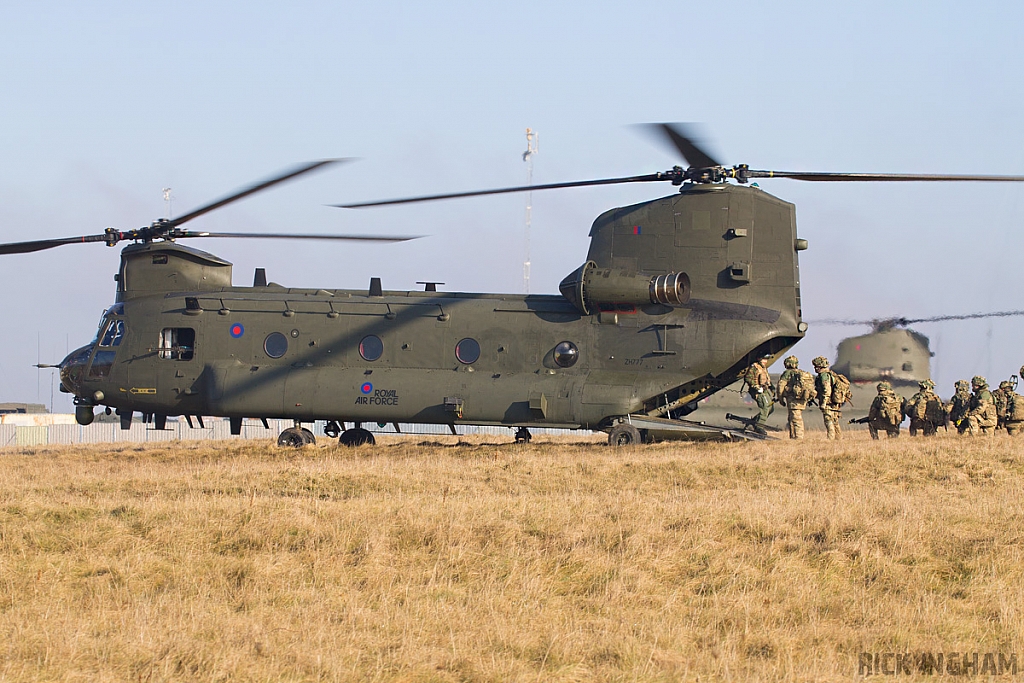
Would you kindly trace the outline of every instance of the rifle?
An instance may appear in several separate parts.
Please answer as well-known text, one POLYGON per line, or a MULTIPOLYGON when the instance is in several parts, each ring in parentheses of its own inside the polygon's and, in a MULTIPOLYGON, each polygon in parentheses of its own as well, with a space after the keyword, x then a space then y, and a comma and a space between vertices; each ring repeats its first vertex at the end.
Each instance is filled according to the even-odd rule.
POLYGON ((849 424, 866 424, 870 422, 870 418, 866 416, 861 418, 856 419, 852 418, 849 420, 849 424))
POLYGON ((780 432, 784 430, 765 424, 763 425, 756 425, 757 416, 749 417, 740 416, 730 413, 725 414, 726 419, 744 424, 745 428, 757 429, 759 427, 767 431, 780 432))

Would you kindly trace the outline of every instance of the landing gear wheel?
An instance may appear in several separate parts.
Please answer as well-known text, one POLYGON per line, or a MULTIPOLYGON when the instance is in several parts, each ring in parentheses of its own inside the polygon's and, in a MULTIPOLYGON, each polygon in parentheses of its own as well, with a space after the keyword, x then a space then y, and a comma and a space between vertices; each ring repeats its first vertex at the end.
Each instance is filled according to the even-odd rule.
MULTIPOLYGON (((293 427, 284 430, 279 436, 278 441, 278 446, 285 447, 300 448, 315 441, 308 440, 306 433, 308 430, 293 427)), ((312 435, 310 432, 309 436, 311 439, 312 435)))
POLYGON ((316 441, 314 434, 310 430, 306 428, 302 428, 301 431, 303 436, 305 440, 305 445, 315 445, 316 441))
POLYGON ((639 430, 631 424, 627 423, 623 423, 614 427, 609 434, 609 445, 617 447, 634 445, 642 443, 643 440, 639 430))
POLYGON ((532 436, 528 429, 524 427, 520 427, 517 431, 514 438, 516 443, 528 443, 532 440, 532 436))
POLYGON ((375 439, 372 433, 365 429, 361 428, 355 428, 353 429, 345 430, 341 435, 339 439, 340 444, 346 446, 353 447, 365 445, 375 445, 375 439))
POLYGON ((329 438, 338 438, 342 430, 342 428, 338 425, 337 421, 328 421, 324 428, 324 434, 329 438))

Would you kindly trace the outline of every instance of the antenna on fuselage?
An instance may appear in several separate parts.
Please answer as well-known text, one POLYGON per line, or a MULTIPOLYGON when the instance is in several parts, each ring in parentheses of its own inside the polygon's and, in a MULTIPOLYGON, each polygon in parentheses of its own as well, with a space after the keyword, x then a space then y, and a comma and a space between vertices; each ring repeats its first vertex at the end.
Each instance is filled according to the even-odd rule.
POLYGON ((173 218, 172 213, 172 188, 167 187, 162 190, 163 194, 163 198, 166 204, 167 210, 167 219, 173 218))
MULTIPOLYGON (((528 191, 526 197, 525 222, 525 255, 523 268, 524 288, 526 294, 530 294, 530 269, 531 265, 530 254, 530 235, 532 215, 532 191, 528 191)), ((522 155, 523 160, 527 163, 527 186, 532 186, 533 164, 533 155, 538 152, 539 134, 528 127, 526 131, 527 143, 527 149, 522 155)))

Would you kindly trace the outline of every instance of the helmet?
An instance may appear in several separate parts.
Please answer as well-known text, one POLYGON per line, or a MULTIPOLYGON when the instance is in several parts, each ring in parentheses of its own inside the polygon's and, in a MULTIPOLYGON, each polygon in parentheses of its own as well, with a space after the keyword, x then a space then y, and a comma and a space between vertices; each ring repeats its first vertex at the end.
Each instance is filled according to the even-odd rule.
POLYGON ((812 364, 815 369, 826 368, 830 365, 828 361, 824 356, 818 356, 812 360, 812 364))
POLYGON ((957 391, 963 390, 965 391, 969 389, 970 385, 967 380, 962 379, 955 382, 955 387, 957 391))
POLYGON ((1012 382, 1011 382, 1007 380, 1003 380, 1005 381, 1000 382, 999 387, 1001 389, 1011 389, 1011 391, 1013 387, 1012 382))
POLYGON ((890 391, 893 389, 890 383, 886 381, 883 381, 877 384, 877 389, 879 393, 890 391))
POLYGON ((919 382, 919 388, 926 390, 935 389, 935 384, 931 379, 927 379, 919 382))
POLYGON ((788 369, 797 369, 799 362, 797 356, 791 355, 784 360, 784 366, 788 369))
POLYGON ((988 384, 986 379, 982 376, 974 376, 971 381, 972 386, 983 387, 987 387, 988 384))

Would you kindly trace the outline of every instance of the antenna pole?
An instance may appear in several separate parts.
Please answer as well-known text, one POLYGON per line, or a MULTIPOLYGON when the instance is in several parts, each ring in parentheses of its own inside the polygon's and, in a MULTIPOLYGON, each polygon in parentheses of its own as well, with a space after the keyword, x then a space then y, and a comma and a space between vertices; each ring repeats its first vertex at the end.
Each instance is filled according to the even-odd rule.
MULTIPOLYGON (((528 191, 526 197, 525 222, 525 255, 523 267, 524 289, 526 294, 530 294, 530 269, 531 265, 530 254, 530 237, 532 214, 532 191, 528 191)), ((527 127, 526 131, 527 143, 527 149, 522 155, 523 161, 527 163, 527 186, 532 186, 533 164, 533 155, 538 152, 538 142, 539 136, 537 132, 527 127)))
POLYGON ((167 214, 167 219, 173 218, 172 213, 172 188, 167 187, 162 189, 164 200, 166 204, 167 214))

